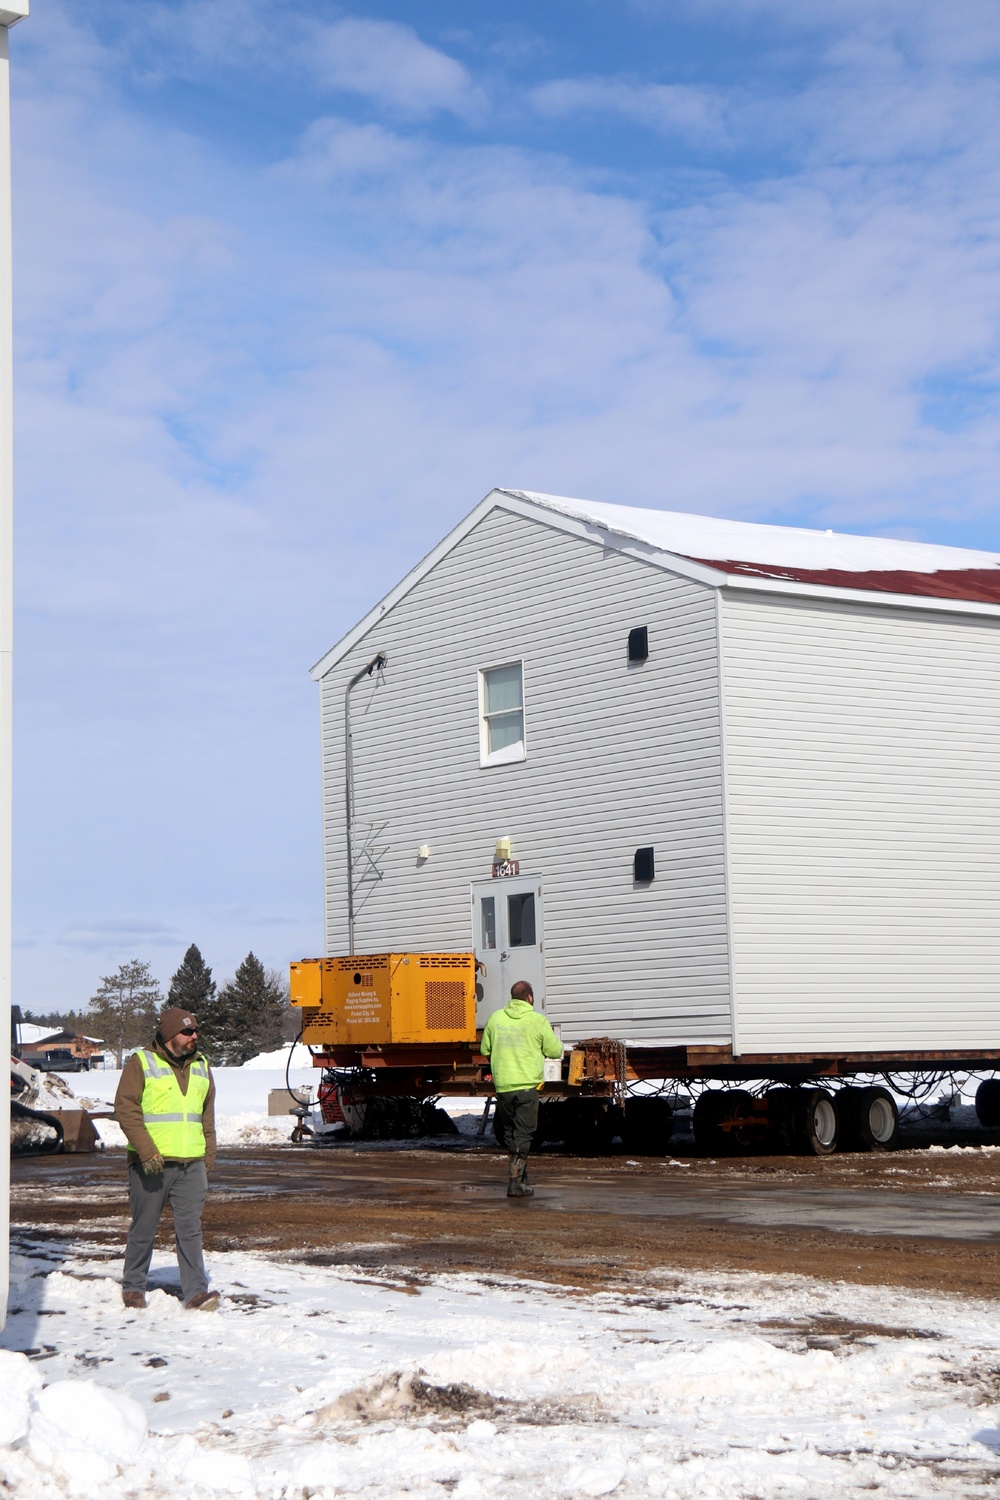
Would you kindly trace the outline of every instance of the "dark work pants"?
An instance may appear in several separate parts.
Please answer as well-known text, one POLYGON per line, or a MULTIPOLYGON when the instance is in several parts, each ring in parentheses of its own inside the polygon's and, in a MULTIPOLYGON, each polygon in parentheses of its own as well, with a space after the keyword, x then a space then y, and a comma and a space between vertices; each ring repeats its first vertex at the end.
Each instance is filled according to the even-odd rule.
POLYGON ((138 1165, 131 1165, 128 1170, 130 1207, 132 1218, 124 1259, 123 1290, 144 1293, 158 1225, 165 1206, 169 1202, 172 1212, 182 1294, 185 1303, 208 1288, 203 1257, 201 1218, 207 1191, 207 1172, 203 1159, 189 1162, 166 1162, 162 1172, 145 1176, 138 1165))
POLYGON ((527 1089, 497 1094, 494 1127, 494 1133, 501 1147, 513 1155, 527 1155, 538 1124, 539 1094, 536 1089, 527 1089))

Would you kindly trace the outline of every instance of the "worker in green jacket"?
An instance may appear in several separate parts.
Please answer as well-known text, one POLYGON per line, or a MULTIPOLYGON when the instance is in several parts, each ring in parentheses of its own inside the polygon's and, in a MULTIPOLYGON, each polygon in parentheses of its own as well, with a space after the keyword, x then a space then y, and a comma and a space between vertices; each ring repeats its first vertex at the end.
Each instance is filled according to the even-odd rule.
POLYGON ((527 1158, 538 1121, 539 1095, 543 1080, 544 1058, 560 1058, 563 1048, 546 1017, 535 1013, 532 986, 524 980, 512 985, 510 1002, 488 1018, 480 1049, 489 1062, 496 1095, 495 1133, 501 1145, 510 1155, 507 1197, 531 1196, 534 1190, 527 1182, 527 1158))

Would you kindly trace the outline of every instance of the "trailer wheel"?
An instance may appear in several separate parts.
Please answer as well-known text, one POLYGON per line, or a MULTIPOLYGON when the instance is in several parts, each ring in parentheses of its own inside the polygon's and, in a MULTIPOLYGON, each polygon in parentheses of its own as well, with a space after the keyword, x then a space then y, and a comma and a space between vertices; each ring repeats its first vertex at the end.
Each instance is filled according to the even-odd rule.
POLYGON ((562 1104, 561 1137, 565 1146, 573 1155, 596 1156, 608 1152, 612 1142, 620 1127, 621 1112, 614 1106, 599 1100, 569 1100, 562 1104))
POLYGON ((994 1128, 1000 1125, 1000 1079, 986 1079, 978 1085, 975 1100, 975 1109, 980 1124, 987 1128, 994 1128))
POLYGON ((674 1126, 673 1115, 670 1104, 664 1099, 653 1097, 633 1097, 626 1100, 624 1110, 624 1123, 622 1127, 622 1140, 627 1150, 634 1155, 662 1156, 667 1154, 674 1126))
POLYGON ((800 1150, 808 1154, 827 1155, 835 1151, 839 1135, 839 1117, 836 1101, 828 1090, 816 1088, 807 1088, 798 1091, 794 1101, 794 1131, 796 1142, 800 1150))
POLYGON ((840 1115, 841 1135, 840 1142, 841 1148, 875 1151, 889 1151, 897 1148, 899 1135, 898 1110, 890 1092, 882 1086, 845 1087, 835 1096, 840 1115))
POLYGON ((697 1148, 711 1155, 748 1154, 758 1146, 760 1139, 759 1131, 751 1127, 741 1127, 738 1123, 727 1129, 723 1129, 723 1122, 743 1120, 751 1115, 753 1108, 753 1097, 746 1090, 707 1090, 698 1097, 693 1112, 693 1127, 697 1148))

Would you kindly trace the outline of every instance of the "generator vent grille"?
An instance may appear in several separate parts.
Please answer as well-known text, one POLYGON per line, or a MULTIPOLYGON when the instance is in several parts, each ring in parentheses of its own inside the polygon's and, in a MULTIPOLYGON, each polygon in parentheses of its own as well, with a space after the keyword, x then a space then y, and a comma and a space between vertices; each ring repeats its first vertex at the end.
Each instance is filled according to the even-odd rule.
POLYGON ((384 971, 388 966, 388 955, 356 955, 348 957, 338 957, 332 961, 339 972, 353 972, 360 969, 384 971))
POLYGON ((426 1024, 427 1030, 462 1030, 465 1025, 465 1007, 466 985, 460 981, 427 980, 425 987, 426 1024))
POLYGON ((307 1030, 318 1026, 333 1025, 339 1020, 337 1013, 333 1011, 327 1011, 320 1009, 314 1010, 310 1008, 304 1012, 304 1023, 307 1030))
POLYGON ((461 955, 437 954, 427 954, 419 956, 419 967, 438 969, 447 968, 460 969, 467 968, 470 962, 467 956, 461 955))

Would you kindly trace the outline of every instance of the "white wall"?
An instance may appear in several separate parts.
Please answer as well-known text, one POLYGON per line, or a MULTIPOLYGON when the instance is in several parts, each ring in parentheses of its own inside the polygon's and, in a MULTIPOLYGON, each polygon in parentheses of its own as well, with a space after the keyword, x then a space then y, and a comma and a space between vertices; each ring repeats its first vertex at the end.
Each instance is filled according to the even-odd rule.
POLYGON ((747 595, 723 598, 724 702, 737 1046, 744 1051, 1000 1048, 1000 622, 959 615, 747 595))
POLYGON ((390 656, 384 684, 363 681, 352 694, 358 822, 387 823, 378 845, 384 876, 359 907, 357 951, 466 950, 472 945, 469 881, 489 877, 495 840, 509 833, 522 871, 543 884, 548 1012, 568 1041, 595 1034, 662 1042, 729 1042, 730 1016, 724 898, 715 598, 713 590, 498 508, 491 513, 322 679, 328 953, 347 952, 344 862, 343 707, 345 683, 380 649, 390 656), (524 661, 528 756, 523 763, 482 769, 479 754, 477 670, 519 657, 524 661), (655 846, 657 878, 649 888, 633 888, 632 859, 636 847, 655 846), (630 670, 626 662, 627 632, 642 623, 649 627, 651 660, 630 670), (431 859, 418 868, 417 849, 427 842, 431 859))

